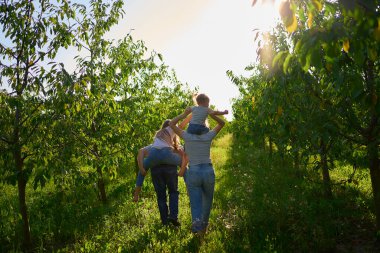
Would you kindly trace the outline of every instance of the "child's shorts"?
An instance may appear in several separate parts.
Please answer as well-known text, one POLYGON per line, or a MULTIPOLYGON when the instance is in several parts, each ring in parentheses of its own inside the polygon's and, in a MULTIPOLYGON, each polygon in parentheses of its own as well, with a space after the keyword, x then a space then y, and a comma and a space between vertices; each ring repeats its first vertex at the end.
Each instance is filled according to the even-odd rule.
POLYGON ((194 134, 201 135, 209 132, 209 128, 204 125, 196 124, 194 124, 190 123, 187 129, 187 132, 191 134, 194 134))

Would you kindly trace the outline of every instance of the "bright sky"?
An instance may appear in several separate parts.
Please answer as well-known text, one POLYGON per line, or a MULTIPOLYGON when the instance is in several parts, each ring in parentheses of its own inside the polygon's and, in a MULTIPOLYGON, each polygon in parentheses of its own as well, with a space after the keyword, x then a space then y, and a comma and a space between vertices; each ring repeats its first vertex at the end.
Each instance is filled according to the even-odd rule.
MULTIPOLYGON (((162 54, 166 64, 175 70, 180 81, 184 83, 188 83, 191 88, 198 87, 200 92, 205 93, 210 97, 210 104, 215 105, 218 110, 230 110, 227 119, 232 120, 232 98, 238 97, 238 90, 226 75, 226 70, 231 70, 236 74, 244 74, 244 68, 256 60, 256 50, 254 40, 255 34, 254 29, 268 30, 275 22, 278 16, 277 8, 273 6, 272 1, 277 3, 282 0, 261 0, 268 3, 263 5, 259 3, 252 7, 252 0, 193 0, 189 1, 177 0, 125 0, 125 16, 109 33, 110 38, 117 40, 123 38, 130 32, 135 40, 143 40, 148 48, 162 54)), ((67 70, 74 70, 76 65, 74 58, 78 53, 74 50, 61 50, 58 54, 56 60, 64 62, 67 70)))
POLYGON ((165 63, 175 70, 180 81, 188 83, 191 88, 198 86, 200 91, 207 94, 210 98, 210 104, 221 110, 229 110, 228 120, 232 118, 231 99, 238 96, 238 90, 225 74, 228 69, 238 74, 243 74, 246 66, 255 61, 256 57, 256 50, 254 42, 254 28, 267 29, 274 23, 278 13, 276 8, 270 4, 252 6, 252 0, 194 0, 190 1, 172 0, 126 0, 125 5, 126 14, 123 19, 110 33, 111 37, 117 39, 122 38, 133 29, 131 33, 134 39, 143 40, 148 48, 162 54, 165 63))

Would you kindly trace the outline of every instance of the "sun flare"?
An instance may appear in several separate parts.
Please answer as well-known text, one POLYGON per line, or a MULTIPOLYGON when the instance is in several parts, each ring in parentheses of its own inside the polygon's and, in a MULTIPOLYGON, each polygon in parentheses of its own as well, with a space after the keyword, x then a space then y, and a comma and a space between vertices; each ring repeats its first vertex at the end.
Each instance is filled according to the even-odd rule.
POLYGON ((282 0, 275 0, 271 1, 262 1, 259 3, 253 6, 253 15, 256 17, 254 25, 254 29, 257 29, 263 31, 268 31, 272 29, 280 19, 279 11, 279 7, 282 0))

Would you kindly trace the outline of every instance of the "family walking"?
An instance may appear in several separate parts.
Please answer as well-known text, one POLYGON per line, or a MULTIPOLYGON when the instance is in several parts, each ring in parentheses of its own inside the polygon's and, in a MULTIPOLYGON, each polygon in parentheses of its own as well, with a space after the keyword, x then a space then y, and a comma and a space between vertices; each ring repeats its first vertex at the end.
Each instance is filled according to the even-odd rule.
POLYGON ((183 113, 170 120, 166 120, 163 124, 160 130, 156 132, 153 143, 139 150, 137 158, 139 168, 133 200, 138 201, 143 181, 148 169, 151 169, 152 181, 156 192, 161 221, 163 225, 171 224, 175 226, 180 226, 178 219, 178 201, 179 197, 178 186, 178 176, 184 176, 190 202, 192 221, 192 225, 191 229, 193 233, 205 232, 207 228, 213 199, 215 184, 215 174, 210 155, 211 142, 224 126, 225 121, 216 115, 228 114, 228 110, 222 111, 216 111, 209 108, 209 98, 204 94, 198 94, 195 99, 197 106, 187 107, 183 113), (206 120, 209 115, 218 124, 211 130, 207 127, 206 120), (184 147, 181 146, 178 138, 184 139, 184 147), (169 206, 167 203, 167 190, 169 194, 169 206), (176 171, 180 165, 180 171, 176 171), (186 125, 188 126, 185 132, 186 125))

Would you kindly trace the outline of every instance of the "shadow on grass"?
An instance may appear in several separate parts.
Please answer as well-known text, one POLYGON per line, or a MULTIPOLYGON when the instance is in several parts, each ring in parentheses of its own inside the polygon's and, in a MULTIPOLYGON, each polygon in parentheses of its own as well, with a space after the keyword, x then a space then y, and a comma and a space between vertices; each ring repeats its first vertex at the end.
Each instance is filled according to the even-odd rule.
POLYGON ((258 148, 245 146, 235 140, 232 145, 230 158, 226 164, 221 170, 215 196, 215 203, 222 211, 218 220, 218 228, 224 236, 224 247, 227 252, 355 252, 375 252, 374 239, 375 229, 372 211, 372 200, 369 195, 364 194, 352 185, 346 185, 334 189, 334 199, 324 199, 321 184, 312 183, 308 180, 310 173, 305 170, 295 171, 291 162, 274 154, 270 157, 258 148))
POLYGON ((203 243, 203 238, 200 236, 195 235, 191 237, 191 238, 186 245, 181 251, 182 252, 199 252, 201 247, 203 243))

